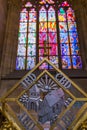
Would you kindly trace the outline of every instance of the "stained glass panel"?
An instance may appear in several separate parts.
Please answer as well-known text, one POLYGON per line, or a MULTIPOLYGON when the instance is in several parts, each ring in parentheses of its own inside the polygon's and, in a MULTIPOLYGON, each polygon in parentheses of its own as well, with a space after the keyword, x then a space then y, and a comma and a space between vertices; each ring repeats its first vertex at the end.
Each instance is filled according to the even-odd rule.
POLYGON ((76 24, 76 22, 68 22, 68 25, 69 31, 73 32, 72 31, 74 32, 77 31, 76 24))
POLYGON ((70 56, 63 56, 61 57, 62 59, 62 68, 65 69, 71 69, 71 65, 70 56))
POLYGON ((39 33, 39 43, 43 43, 46 39, 47 41, 47 33, 39 33))
POLYGON ((57 33, 48 33, 49 41, 49 43, 57 43, 57 33))
POLYGON ((54 54, 54 56, 58 54, 58 51, 57 44, 50 44, 48 45, 52 48, 50 49, 49 50, 50 53, 49 54, 53 56, 54 54))
POLYGON ((67 23, 65 22, 59 22, 59 28, 60 32, 66 33, 67 31, 67 23))
POLYGON ((27 34, 25 33, 19 33, 18 36, 18 43, 20 43, 25 44, 26 42, 26 38, 27 34))
POLYGON ((19 32, 27 32, 27 23, 20 23, 19 30, 19 32))
POLYGON ((36 33, 29 33, 28 36, 28 43, 36 43, 36 33))
POLYGON ((48 22, 48 31, 51 32, 56 32, 56 22, 48 22))
POLYGON ((55 12, 49 12, 48 15, 48 21, 56 21, 55 14, 55 12))
POLYGON ((69 48, 69 44, 64 43, 59 45, 61 45, 61 55, 70 55, 69 48))
POLYGON ((31 12, 33 13, 29 13, 29 22, 34 22, 35 24, 36 20, 36 12, 31 12))
POLYGON ((36 23, 29 23, 29 32, 36 32, 36 23))
POLYGON ((27 69, 30 70, 35 66, 36 62, 36 57, 28 57, 27 60, 27 69))
POLYGON ((29 44, 28 47, 28 54, 26 55, 31 56, 35 56, 36 54, 36 44, 29 44))
POLYGON ((68 38, 68 33, 60 33, 60 43, 69 43, 68 38))
MULTIPOLYGON (((47 63, 43 63, 39 68, 40 69, 48 69, 48 64, 47 63)), ((39 58, 39 62, 43 60, 44 57, 40 56, 39 58)), ((47 56, 46 58, 48 58, 47 56)))
POLYGON ((81 69, 82 67, 82 61, 80 56, 72 56, 73 68, 76 69, 81 69))
POLYGON ((64 1, 62 4, 63 7, 68 7, 69 5, 67 1, 64 1))
POLYGON ((71 47, 71 54, 74 55, 79 55, 80 54, 79 49, 79 45, 77 44, 72 44, 70 45, 71 47))
POLYGON ((20 13, 20 22, 27 22, 28 18, 28 13, 20 13))
POLYGON ((71 32, 73 33, 69 33, 70 39, 70 43, 78 43, 78 36, 77 32, 71 32))
POLYGON ((47 22, 40 22, 39 25, 39 31, 42 32, 47 32, 47 22))
POLYGON ((20 45, 19 43, 18 48, 18 53, 17 51, 18 56, 25 56, 26 54, 26 45, 20 45))
POLYGON ((42 22, 47 21, 47 16, 46 12, 40 12, 39 21, 44 21, 42 22))
MULTIPOLYGON (((58 57, 56 56, 50 56, 49 59, 51 63, 53 63, 58 69, 58 57)), ((49 66, 50 69, 53 69, 52 66, 49 66)))
POLYGON ((39 49, 39 56, 43 56, 44 54, 44 49, 39 49))
POLYGON ((25 57, 17 57, 16 62, 16 69, 19 70, 25 69, 25 57))
POLYGON ((67 13, 67 17, 68 21, 75 21, 75 16, 73 11, 72 8, 68 8, 67 13))
POLYGON ((58 20, 61 21, 65 22, 66 20, 66 14, 64 9, 62 8, 60 8, 58 12, 58 20))

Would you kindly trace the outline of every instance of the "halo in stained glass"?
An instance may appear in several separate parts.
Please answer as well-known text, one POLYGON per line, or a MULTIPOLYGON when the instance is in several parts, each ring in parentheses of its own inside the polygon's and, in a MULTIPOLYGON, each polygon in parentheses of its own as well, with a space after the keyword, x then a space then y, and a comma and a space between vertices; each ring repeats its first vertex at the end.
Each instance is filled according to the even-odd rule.
MULTIPOLYGON (((50 62, 56 66, 58 69, 58 56, 50 56, 49 58, 50 62)), ((52 66, 49 66, 50 69, 53 69, 52 66)))
POLYGON ((49 50, 50 53, 49 53, 52 57, 54 54, 54 56, 58 54, 58 49, 57 44, 49 44, 49 47, 51 47, 49 50))
POLYGON ((27 34, 25 33, 19 33, 18 36, 18 43, 25 44, 26 44, 26 38, 27 34))
POLYGON ((60 33, 60 43, 69 43, 68 38, 68 33, 60 33))
POLYGON ((73 10, 71 10, 73 9, 69 7, 67 11, 67 20, 70 21, 75 21, 75 15, 73 10))
POLYGON ((26 45, 20 45, 19 43, 18 48, 18 50, 17 55, 20 56, 25 56, 26 54, 26 45))
POLYGON ((27 23, 20 23, 19 28, 19 32, 27 32, 27 23))
POLYGON ((36 22, 36 12, 30 12, 29 15, 29 22, 36 22))
POLYGON ((28 36, 28 43, 36 43, 36 33, 29 33, 28 36))
POLYGON ((82 67, 82 63, 81 56, 72 56, 72 61, 74 70, 75 69, 81 69, 82 67))
POLYGON ((48 33, 49 43, 57 43, 57 33, 48 33))
POLYGON ((36 54, 36 44, 30 44, 29 43, 28 48, 27 54, 28 53, 27 55, 30 56, 35 56, 36 54))
POLYGON ((63 33, 67 32, 67 23, 65 22, 59 22, 59 28, 60 32, 64 32, 63 33))
POLYGON ((60 8, 58 12, 58 20, 61 21, 65 22, 66 20, 66 14, 64 9, 62 8, 60 8))
POLYGON ((42 42, 47 41, 47 33, 41 33, 40 31, 39 36, 39 43, 44 43, 42 42))
POLYGON ((36 57, 27 57, 27 69, 30 70, 35 66, 36 62, 36 57))
POLYGON ((62 69, 71 69, 71 63, 70 56, 63 56, 61 57, 62 61, 62 69))
POLYGON ((39 25, 39 32, 47 32, 47 22, 40 22, 39 25))
POLYGON ((69 44, 63 43, 64 44, 60 44, 61 48, 61 55, 64 55, 62 56, 66 55, 70 55, 69 48, 69 44))
POLYGON ((29 32, 36 32, 36 23, 29 23, 29 32))
POLYGON ((51 32, 56 32, 56 22, 48 22, 48 31, 51 32))
POLYGON ((74 55, 79 55, 80 54, 79 45, 77 44, 70 44, 71 50, 71 54, 74 55))
POLYGON ((28 13, 26 12, 24 13, 20 13, 20 22, 27 22, 28 18, 28 13))
POLYGON ((73 32, 77 31, 76 24, 76 22, 68 22, 68 25, 69 31, 73 32))
POLYGON ((70 32, 69 35, 70 39, 70 43, 78 43, 78 36, 77 32, 70 32))
POLYGON ((20 70, 25 69, 25 57, 17 57, 16 62, 16 70, 20 70))

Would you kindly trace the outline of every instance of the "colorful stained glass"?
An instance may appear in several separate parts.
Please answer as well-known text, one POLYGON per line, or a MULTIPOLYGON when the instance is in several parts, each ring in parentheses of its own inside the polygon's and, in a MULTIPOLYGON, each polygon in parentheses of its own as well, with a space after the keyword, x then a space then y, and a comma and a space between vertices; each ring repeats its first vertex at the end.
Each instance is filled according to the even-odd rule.
POLYGON ((27 22, 28 18, 28 13, 20 13, 20 22, 27 22))
POLYGON ((25 56, 26 54, 26 45, 20 45, 19 43, 18 48, 18 54, 17 52, 18 56, 25 56))
POLYGON ((44 49, 39 49, 39 56, 43 56, 44 54, 44 49))
POLYGON ((70 45, 71 47, 71 54, 74 55, 79 55, 80 54, 79 49, 79 45, 77 44, 72 44, 70 45))
POLYGON ((16 62, 16 70, 20 70, 25 69, 25 57, 17 57, 16 62))
POLYGON ((49 12, 48 15, 48 21, 56 21, 55 14, 55 12, 49 12))
MULTIPOLYGON (((50 56, 49 58, 50 62, 56 66, 58 69, 58 57, 56 56, 50 56)), ((48 66, 50 67, 51 70, 52 68, 52 66, 48 66)))
POLYGON ((68 22, 68 25, 69 31, 73 32, 72 31, 74 32, 77 31, 76 24, 76 22, 68 22))
POLYGON ((30 70, 35 66, 36 62, 36 57, 27 57, 27 69, 30 70))
POLYGON ((70 41, 70 43, 78 43, 78 36, 77 32, 71 32, 73 33, 69 33, 70 41))
POLYGON ((60 33, 60 43, 69 43, 68 38, 68 33, 60 33))
POLYGON ((48 33, 49 43, 57 43, 57 33, 48 33))
POLYGON ((28 43, 36 43, 36 33, 29 33, 28 36, 28 43))
POLYGON ((47 32, 47 22, 40 22, 39 25, 39 31, 42 32, 47 32))
POLYGON ((65 22, 66 20, 66 14, 64 9, 62 8, 60 8, 58 12, 58 20, 61 21, 65 22))
POLYGON ((56 22, 48 22, 48 31, 51 32, 56 32, 56 22))
POLYGON ((40 21, 47 21, 46 12, 40 12, 39 22, 40 21))
POLYGON ((71 69, 71 63, 70 56, 64 56, 60 57, 62 58, 62 69, 71 69))
POLYGON ((18 43, 20 43, 25 44, 26 42, 26 38, 27 34, 25 33, 19 33, 18 36, 18 43))
POLYGON ((21 12, 22 13, 27 13, 28 12, 26 8, 23 8, 21 12))
POLYGON ((59 22, 59 28, 60 32, 65 33, 67 32, 67 23, 65 22, 59 22))
POLYGON ((29 2, 28 1, 25 5, 25 7, 32 7, 32 4, 29 2))
POLYGON ((27 54, 28 53, 27 55, 30 56, 35 56, 36 54, 36 44, 30 44, 29 43, 28 48, 27 54))
POLYGON ((50 4, 53 4, 55 2, 52 0, 41 0, 40 3, 41 4, 46 4, 46 2, 50 4))
POLYGON ((39 33, 39 43, 44 43, 42 42, 47 41, 47 33, 39 33))
POLYGON ((30 13, 29 14, 29 22, 36 22, 36 12, 32 12, 30 13))
POLYGON ((36 23, 29 23, 29 32, 36 32, 36 23))
POLYGON ((62 4, 63 7, 69 7, 69 5, 67 1, 64 1, 62 4))
POLYGON ((75 69, 81 69, 82 67, 82 61, 80 56, 72 56, 72 61, 74 70, 75 69))
POLYGON ((69 44, 63 43, 64 44, 60 44, 61 48, 61 55, 65 56, 66 55, 70 55, 69 48, 69 44))
POLYGON ((50 49, 49 50, 50 53, 49 53, 51 56, 55 55, 53 56, 58 55, 58 51, 57 44, 50 44, 48 45, 52 48, 50 49))
POLYGON ((67 17, 68 21, 75 21, 75 17, 74 12, 72 9, 72 8, 69 7, 67 11, 67 17))
POLYGON ((19 32, 27 32, 27 23, 20 23, 19 30, 19 32))

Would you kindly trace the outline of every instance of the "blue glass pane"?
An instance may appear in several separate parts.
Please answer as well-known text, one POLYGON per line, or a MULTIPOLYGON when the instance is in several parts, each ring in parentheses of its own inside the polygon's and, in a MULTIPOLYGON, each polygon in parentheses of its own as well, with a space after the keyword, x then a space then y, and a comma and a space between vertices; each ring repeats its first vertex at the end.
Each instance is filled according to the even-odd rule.
POLYGON ((20 23, 19 32, 27 32, 27 23, 20 23))
POLYGON ((62 69, 71 69, 71 63, 70 56, 62 56, 62 69))
POLYGON ((30 70, 33 68, 34 68, 36 61, 36 57, 28 57, 27 60, 27 69, 30 70))
POLYGON ((29 23, 29 32, 36 32, 36 23, 29 23))
POLYGON ((76 26, 76 22, 68 22, 68 25, 69 31, 74 32, 78 31, 77 30, 76 26))
POLYGON ((25 69, 25 57, 17 57, 16 62, 16 70, 20 70, 25 69))
POLYGON ((69 33, 70 39, 70 43, 78 43, 78 36, 77 32, 71 32, 73 33, 69 33))
POLYGON ((73 44, 69 45, 71 46, 71 55, 79 55, 80 54, 79 49, 79 45, 77 44, 73 44))
POLYGON ((66 22, 59 22, 59 29, 62 34, 63 31, 63 33, 67 32, 67 26, 66 22))
POLYGON ((69 42, 68 39, 68 34, 66 33, 60 33, 60 43, 68 43, 69 42))
POLYGON ((26 45, 20 45, 19 43, 18 48, 17 56, 25 56, 26 54, 26 45))
POLYGON ((40 12, 39 17, 39 21, 47 21, 47 16, 46 12, 40 12))
POLYGON ((18 36, 18 43, 22 43, 22 44, 26 43, 26 35, 27 37, 26 33, 19 33, 18 36))
POLYGON ((28 36, 28 43, 36 43, 36 33, 29 33, 28 36))
POLYGON ((27 22, 28 18, 28 13, 27 12, 25 13, 20 13, 20 22, 27 22))
POLYGON ((74 70, 75 69, 81 69, 82 67, 82 61, 80 56, 72 56, 72 61, 74 70))
POLYGON ((69 44, 63 44, 65 43, 61 44, 60 43, 61 49, 61 55, 70 55, 69 48, 69 44))
POLYGON ((35 56, 36 54, 36 45, 34 44, 29 44, 28 47, 28 56, 35 56))

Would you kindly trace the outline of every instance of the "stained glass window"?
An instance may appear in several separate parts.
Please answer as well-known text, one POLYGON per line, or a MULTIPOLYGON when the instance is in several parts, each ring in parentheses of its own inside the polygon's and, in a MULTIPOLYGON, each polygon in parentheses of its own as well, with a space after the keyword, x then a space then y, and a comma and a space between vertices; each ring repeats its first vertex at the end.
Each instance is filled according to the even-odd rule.
MULTIPOLYGON (((37 62, 43 60, 44 57, 48 58, 55 66, 61 69, 81 69, 82 67, 82 63, 80 49, 79 39, 77 29, 77 24, 76 22, 74 10, 73 10, 71 5, 66 1, 64 1, 60 3, 59 2, 58 0, 54 1, 55 0, 38 0, 40 1, 35 1, 35 3, 28 1, 23 7, 20 13, 19 31, 18 36, 18 47, 17 51, 16 68, 18 70, 30 70, 35 66, 37 62), (46 47, 46 51, 45 49, 46 47)), ((50 66, 45 63, 38 69, 52 69, 50 66)))

